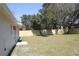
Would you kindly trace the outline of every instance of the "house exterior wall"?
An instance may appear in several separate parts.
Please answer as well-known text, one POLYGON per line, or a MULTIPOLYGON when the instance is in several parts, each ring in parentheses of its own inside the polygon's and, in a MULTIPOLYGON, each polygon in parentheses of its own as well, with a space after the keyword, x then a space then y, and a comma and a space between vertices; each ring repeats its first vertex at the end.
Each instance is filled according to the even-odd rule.
POLYGON ((13 46, 14 46, 19 38, 19 32, 16 20, 13 16, 12 14, 6 5, 7 4, 1 4, 0 2, 0 56, 8 55, 13 46), (17 27, 16 28, 16 30, 13 29, 13 26, 17 27))
POLYGON ((12 25, 9 23, 5 21, 1 18, 0 19, 0 55, 8 55, 8 54, 13 46, 15 45, 17 40, 18 40, 18 32, 16 32, 12 29, 12 25), (16 35, 15 36, 15 34, 16 34, 16 35))

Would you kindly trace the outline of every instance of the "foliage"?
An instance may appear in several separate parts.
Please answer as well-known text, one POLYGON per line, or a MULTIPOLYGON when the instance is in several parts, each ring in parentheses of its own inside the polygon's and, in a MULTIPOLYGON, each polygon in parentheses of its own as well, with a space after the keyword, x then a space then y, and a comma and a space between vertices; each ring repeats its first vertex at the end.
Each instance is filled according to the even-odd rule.
POLYGON ((78 8, 79 4, 75 4, 71 3, 72 4, 68 3, 70 4, 66 3, 68 4, 63 3, 59 4, 61 3, 45 3, 42 5, 42 9, 41 9, 38 11, 40 12, 35 15, 22 15, 21 19, 23 24, 26 26, 26 29, 32 29, 30 28, 38 30, 45 29, 53 29, 51 28, 56 29, 57 29, 61 26, 71 28, 71 27, 74 23, 76 20, 77 19, 79 18, 78 15, 79 17, 79 6, 78 8))
POLYGON ((31 19, 31 15, 24 15, 21 17, 21 21, 23 24, 23 26, 24 24, 27 30, 32 28, 30 27, 31 25, 31 21, 30 23, 31 19))

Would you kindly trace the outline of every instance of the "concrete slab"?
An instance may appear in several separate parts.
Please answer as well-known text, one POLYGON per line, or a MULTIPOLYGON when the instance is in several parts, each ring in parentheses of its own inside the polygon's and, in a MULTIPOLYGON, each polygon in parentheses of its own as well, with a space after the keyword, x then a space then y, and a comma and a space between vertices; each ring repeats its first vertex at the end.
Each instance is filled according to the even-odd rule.
POLYGON ((22 41, 24 42, 19 42, 15 45, 28 45, 28 42, 26 41, 22 41))

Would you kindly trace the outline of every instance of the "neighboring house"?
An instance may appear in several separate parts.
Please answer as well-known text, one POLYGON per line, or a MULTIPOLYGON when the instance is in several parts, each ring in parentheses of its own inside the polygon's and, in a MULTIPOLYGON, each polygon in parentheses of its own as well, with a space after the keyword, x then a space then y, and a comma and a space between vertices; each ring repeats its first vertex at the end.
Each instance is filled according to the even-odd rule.
POLYGON ((6 5, 7 4, 4 4, 0 3, 0 55, 8 55, 8 54, 12 48, 17 42, 19 38, 19 32, 17 23, 15 18, 10 11, 6 5))
POLYGON ((77 20, 73 23, 71 30, 70 28, 70 33, 75 34, 79 34, 79 19, 75 19, 77 20))
POLYGON ((76 28, 79 28, 79 19, 76 19, 76 20, 73 25, 75 29, 76 28))
POLYGON ((20 31, 26 30, 25 26, 20 22, 17 22, 18 26, 20 31))

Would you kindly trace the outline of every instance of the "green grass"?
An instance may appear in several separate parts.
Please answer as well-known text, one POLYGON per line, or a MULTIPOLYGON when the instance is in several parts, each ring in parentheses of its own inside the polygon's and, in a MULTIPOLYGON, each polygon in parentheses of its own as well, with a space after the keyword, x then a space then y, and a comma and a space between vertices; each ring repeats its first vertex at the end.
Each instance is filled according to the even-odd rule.
POLYGON ((29 56, 27 55, 32 56, 68 56, 72 55, 70 56, 75 55, 79 55, 79 34, 72 34, 70 35, 52 35, 47 37, 37 36, 26 37, 22 37, 20 38, 24 41, 27 41, 28 43, 28 45, 26 46, 21 45, 23 46, 16 46, 16 47, 13 52, 12 55, 24 55, 29 56))

